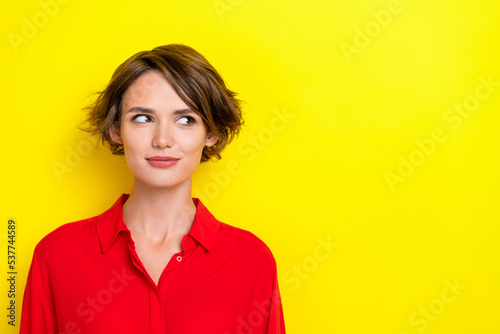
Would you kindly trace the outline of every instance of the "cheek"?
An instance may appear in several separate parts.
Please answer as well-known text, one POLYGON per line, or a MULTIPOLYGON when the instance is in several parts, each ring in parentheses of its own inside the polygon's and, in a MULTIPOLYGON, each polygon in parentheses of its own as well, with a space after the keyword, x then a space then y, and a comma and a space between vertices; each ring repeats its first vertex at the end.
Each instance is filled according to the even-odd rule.
POLYGON ((183 136, 182 138, 179 138, 179 146, 183 148, 184 152, 189 152, 196 153, 203 150, 204 144, 204 137, 202 134, 198 134, 194 135, 190 134, 192 135, 183 136))
POLYGON ((138 136, 124 130, 122 138, 125 156, 126 160, 129 165, 134 163, 138 156, 141 157, 145 146, 144 140, 145 140, 144 136, 138 136))

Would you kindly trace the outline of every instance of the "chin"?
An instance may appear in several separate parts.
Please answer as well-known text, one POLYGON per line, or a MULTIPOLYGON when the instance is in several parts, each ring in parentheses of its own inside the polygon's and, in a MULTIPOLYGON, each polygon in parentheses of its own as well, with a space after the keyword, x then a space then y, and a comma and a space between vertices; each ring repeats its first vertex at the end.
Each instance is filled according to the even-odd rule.
POLYGON ((172 175, 160 177, 154 177, 155 175, 153 173, 145 177, 136 177, 136 182, 139 182, 149 187, 154 188, 174 188, 179 186, 189 181, 189 177, 173 177, 172 175))

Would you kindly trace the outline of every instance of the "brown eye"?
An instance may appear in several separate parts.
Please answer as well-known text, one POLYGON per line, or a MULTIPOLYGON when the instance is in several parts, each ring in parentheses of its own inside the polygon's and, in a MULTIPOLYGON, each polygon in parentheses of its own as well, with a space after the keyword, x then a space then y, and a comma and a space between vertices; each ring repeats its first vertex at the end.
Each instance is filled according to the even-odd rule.
POLYGON ((189 116, 184 116, 180 118, 179 118, 178 122, 183 125, 191 125, 195 123, 196 123, 196 121, 193 117, 189 116))
POLYGON ((150 119, 152 118, 147 115, 135 115, 132 120, 136 122, 143 123, 151 122, 152 120, 150 119))

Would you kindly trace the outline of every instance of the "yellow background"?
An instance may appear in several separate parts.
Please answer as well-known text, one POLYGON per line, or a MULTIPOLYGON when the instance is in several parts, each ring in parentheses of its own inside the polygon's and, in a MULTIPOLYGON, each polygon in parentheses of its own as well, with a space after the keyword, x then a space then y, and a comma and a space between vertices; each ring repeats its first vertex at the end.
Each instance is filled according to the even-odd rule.
POLYGON ((92 92, 103 89, 115 68, 133 53, 163 44, 180 43, 190 45, 207 57, 245 102, 246 125, 240 137, 226 150, 222 160, 201 165, 195 176, 194 191, 221 221, 250 230, 268 244, 277 260, 287 333, 369 333, 373 334, 456 333, 499 333, 499 190, 500 25, 500 2, 495 0, 307 1, 223 0, 173 1, 43 1, 26 0, 4 4, 0 31, 1 115, 1 230, 0 331, 7 334, 19 332, 7 324, 7 220, 14 219, 17 224, 17 327, 20 320, 22 296, 34 246, 46 234, 65 223, 96 215, 107 209, 122 192, 130 192, 132 179, 123 160, 110 154, 106 149, 91 147, 86 135, 75 128, 83 119, 82 108, 93 100, 92 92), (329 252, 320 245, 329 242, 336 245, 329 252), (64 174, 53 169, 65 165, 64 174), (453 293, 449 284, 461 286, 453 293))

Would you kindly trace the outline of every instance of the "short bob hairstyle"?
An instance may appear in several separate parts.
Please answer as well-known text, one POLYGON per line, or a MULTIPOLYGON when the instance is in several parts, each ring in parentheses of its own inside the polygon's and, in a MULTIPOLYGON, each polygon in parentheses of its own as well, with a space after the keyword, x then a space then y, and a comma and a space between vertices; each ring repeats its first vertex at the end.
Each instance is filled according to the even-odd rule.
POLYGON ((241 101, 235 97, 236 93, 227 88, 221 76, 203 56, 192 48, 181 44, 170 44, 157 47, 149 51, 142 51, 135 54, 119 66, 115 71, 110 81, 104 90, 98 93, 96 101, 84 109, 87 113, 87 120, 88 126, 82 130, 98 135, 103 144, 111 150, 113 154, 120 155, 124 154, 123 146, 113 141, 110 136, 110 127, 121 125, 121 109, 122 99, 129 86, 141 75, 152 70, 159 70, 164 74, 182 100, 202 118, 208 134, 217 134, 219 140, 211 147, 204 147, 201 158, 201 162, 209 161, 212 157, 221 159, 220 153, 238 134, 243 123, 241 107, 241 101))

